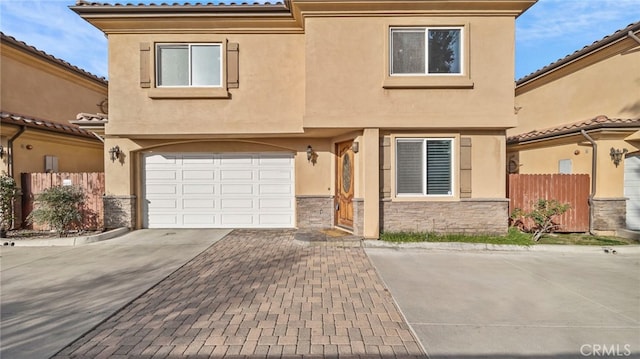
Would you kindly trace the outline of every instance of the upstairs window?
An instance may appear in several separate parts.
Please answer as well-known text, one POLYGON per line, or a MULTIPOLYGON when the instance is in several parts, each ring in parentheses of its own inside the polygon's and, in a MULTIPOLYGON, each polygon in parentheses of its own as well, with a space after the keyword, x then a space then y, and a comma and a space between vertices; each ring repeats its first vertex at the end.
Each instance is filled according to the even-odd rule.
POLYGON ((156 78, 158 87, 222 87, 222 44, 159 44, 156 48, 156 65, 157 73, 156 78))
POLYGON ((397 27, 390 29, 390 75, 462 75, 462 27, 397 27))
POLYGON ((453 144, 453 138, 412 138, 410 139, 398 139, 396 143, 396 190, 398 195, 429 196, 453 196, 453 156, 452 152, 453 144))

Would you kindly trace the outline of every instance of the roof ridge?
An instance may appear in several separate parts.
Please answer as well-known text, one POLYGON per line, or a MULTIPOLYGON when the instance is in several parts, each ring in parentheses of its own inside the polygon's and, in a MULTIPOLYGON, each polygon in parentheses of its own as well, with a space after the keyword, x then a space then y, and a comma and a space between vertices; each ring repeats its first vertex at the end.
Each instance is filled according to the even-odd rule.
POLYGON ((635 31, 640 30, 640 21, 629 24, 625 27, 605 36, 604 37, 569 54, 564 57, 557 60, 517 80, 516 81, 516 87, 547 72, 584 54, 588 53, 614 41, 625 36, 630 31, 635 31))
POLYGON ((100 77, 87 71, 64 60, 56 57, 46 52, 26 43, 26 42, 19 40, 14 37, 4 33, 5 32, 0 31, 0 38, 3 42, 7 41, 16 45, 31 52, 46 58, 83 75, 108 85, 108 80, 104 77, 100 77))
POLYGON ((174 2, 169 3, 164 1, 156 3, 139 3, 135 4, 130 2, 124 3, 117 2, 113 3, 105 2, 98 2, 82 0, 77 0, 76 6, 96 6, 127 7, 147 7, 170 6, 214 6, 227 7, 250 6, 262 6, 285 5, 285 0, 263 1, 242 1, 238 2, 234 1, 227 3, 219 1, 210 1, 204 2, 198 1, 174 2))

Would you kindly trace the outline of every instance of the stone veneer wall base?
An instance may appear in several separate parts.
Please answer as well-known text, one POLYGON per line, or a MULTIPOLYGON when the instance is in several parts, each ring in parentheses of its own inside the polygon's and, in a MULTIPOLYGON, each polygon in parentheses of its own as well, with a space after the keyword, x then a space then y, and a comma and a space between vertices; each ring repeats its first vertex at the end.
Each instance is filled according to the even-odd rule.
POLYGON ((122 227, 135 228, 136 224, 136 196, 133 195, 129 196, 112 196, 106 195, 103 197, 104 215, 104 223, 105 229, 113 229, 122 227))
POLYGON ((296 197, 296 203, 297 225, 298 228, 331 228, 334 224, 334 196, 310 196, 300 195, 296 197))
POLYGON ((592 225, 594 230, 599 231, 614 231, 619 229, 626 228, 626 198, 593 198, 593 221, 592 225))
POLYGON ((409 202, 385 200, 381 201, 381 216, 380 220, 381 231, 394 232, 404 231, 411 232, 458 233, 506 234, 508 230, 508 199, 462 199, 458 201, 417 201, 409 202))

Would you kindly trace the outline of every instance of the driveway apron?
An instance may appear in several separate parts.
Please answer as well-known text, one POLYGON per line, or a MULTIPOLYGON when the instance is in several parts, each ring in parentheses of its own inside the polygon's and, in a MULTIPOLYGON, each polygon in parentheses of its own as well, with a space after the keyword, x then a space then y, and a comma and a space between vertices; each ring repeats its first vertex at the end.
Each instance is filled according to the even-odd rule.
POLYGON ((54 358, 84 357, 99 358, 176 358, 283 357, 287 358, 340 357, 391 358, 402 357, 424 357, 422 350, 362 248, 327 245, 306 245, 294 240, 294 230, 235 230, 98 326, 59 352, 54 358))

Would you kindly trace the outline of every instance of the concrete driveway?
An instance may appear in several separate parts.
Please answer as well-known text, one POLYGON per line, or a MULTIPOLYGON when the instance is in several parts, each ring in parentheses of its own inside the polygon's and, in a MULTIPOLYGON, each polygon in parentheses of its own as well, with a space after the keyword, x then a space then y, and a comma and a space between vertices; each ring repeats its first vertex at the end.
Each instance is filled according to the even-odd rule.
POLYGON ((143 293, 227 234, 229 230, 139 230, 111 240, 75 247, 4 247, 0 248, 1 288, 0 300, 1 311, 0 358, 48 358, 81 335, 101 322, 117 310, 143 293))
POLYGON ((541 253, 453 252, 368 248, 366 252, 392 293, 404 314, 431 358, 550 358, 623 357, 640 358, 640 256, 636 254, 593 254, 541 253))

